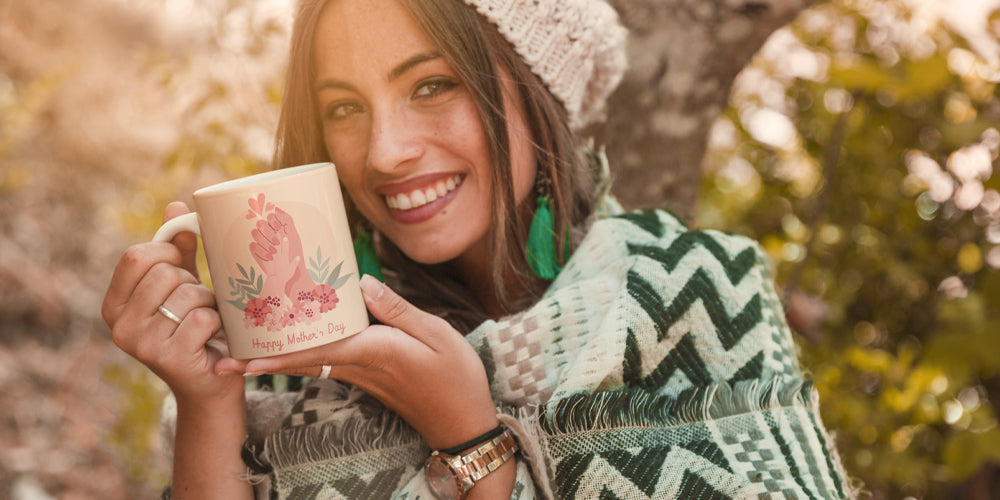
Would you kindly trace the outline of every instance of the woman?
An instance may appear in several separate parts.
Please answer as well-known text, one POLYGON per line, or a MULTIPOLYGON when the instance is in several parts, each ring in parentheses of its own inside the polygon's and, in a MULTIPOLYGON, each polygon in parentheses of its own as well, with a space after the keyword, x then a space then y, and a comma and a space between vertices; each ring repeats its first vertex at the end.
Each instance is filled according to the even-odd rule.
MULTIPOLYGON (((169 244, 146 244, 127 249, 115 272, 102 310, 117 344, 165 379, 176 399, 173 495, 178 498, 253 498, 253 490, 283 498, 578 498, 730 498, 779 496, 818 498, 849 497, 840 467, 820 424, 812 391, 804 382, 760 251, 749 240, 708 232, 689 232, 663 211, 622 214, 600 192, 604 169, 598 155, 586 154, 575 131, 595 117, 624 70, 624 35, 611 8, 600 0, 305 0, 297 13, 276 157, 278 167, 329 160, 336 164, 352 215, 364 254, 377 253, 387 282, 365 276, 361 284, 366 306, 380 323, 351 338, 312 350, 247 362, 228 358, 204 346, 220 325, 211 294, 197 282, 190 234, 169 244), (301 393, 290 396, 243 391, 243 376, 266 373, 317 377, 301 393), (461 470, 441 460, 457 456, 476 457, 481 445, 493 450, 461 470), (157 312, 159 305, 183 319, 177 324, 157 312)), ((187 211, 181 204, 171 204, 166 219, 187 211)))

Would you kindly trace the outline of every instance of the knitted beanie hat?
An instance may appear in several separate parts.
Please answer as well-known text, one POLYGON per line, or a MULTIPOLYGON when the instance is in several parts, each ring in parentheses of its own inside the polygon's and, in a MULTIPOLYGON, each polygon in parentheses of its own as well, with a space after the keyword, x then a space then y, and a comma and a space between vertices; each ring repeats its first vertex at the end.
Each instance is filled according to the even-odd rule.
POLYGON ((603 0, 463 0, 494 24, 523 60, 563 105, 568 113, 571 127, 580 128, 600 117, 606 99, 619 83, 626 68, 625 44, 626 30, 620 25, 616 11, 603 0))

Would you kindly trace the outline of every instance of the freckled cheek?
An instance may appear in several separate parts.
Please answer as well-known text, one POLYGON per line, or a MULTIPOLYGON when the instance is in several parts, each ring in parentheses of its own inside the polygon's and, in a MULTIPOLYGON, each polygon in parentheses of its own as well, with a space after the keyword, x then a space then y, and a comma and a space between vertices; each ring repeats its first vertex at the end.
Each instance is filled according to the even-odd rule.
POLYGON ((328 142, 328 150, 331 161, 335 165, 340 183, 346 191, 348 196, 355 206, 368 216, 370 212, 371 198, 374 194, 365 189, 364 174, 364 155, 356 155, 346 154, 349 149, 342 145, 337 146, 328 142))

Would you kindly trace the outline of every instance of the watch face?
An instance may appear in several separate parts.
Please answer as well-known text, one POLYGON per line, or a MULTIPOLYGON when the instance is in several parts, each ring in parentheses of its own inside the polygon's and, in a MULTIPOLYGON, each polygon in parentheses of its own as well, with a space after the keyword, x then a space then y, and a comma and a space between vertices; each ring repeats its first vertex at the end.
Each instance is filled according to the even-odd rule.
POLYGON ((428 485, 433 493, 440 499, 457 499, 459 494, 457 481, 455 476, 448 465, 440 460, 428 460, 425 465, 425 472, 428 485))

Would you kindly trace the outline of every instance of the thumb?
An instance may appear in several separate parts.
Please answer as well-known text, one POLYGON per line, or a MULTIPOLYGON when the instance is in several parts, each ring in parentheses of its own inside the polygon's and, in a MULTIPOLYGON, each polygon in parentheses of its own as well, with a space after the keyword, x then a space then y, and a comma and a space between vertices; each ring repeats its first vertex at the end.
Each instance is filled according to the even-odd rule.
POLYGON ((426 312, 414 306, 400 296, 385 284, 368 274, 361 277, 360 283, 365 303, 370 313, 377 319, 386 325, 400 329, 412 336, 424 340, 440 332, 450 329, 450 325, 442 319, 432 314, 426 312))
MULTIPOLYGON (((197 268, 196 260, 197 244, 197 239, 196 234, 186 231, 177 234, 171 241, 180 251, 182 256, 182 266, 197 278, 199 274, 197 268)), ((167 205, 164 211, 163 223, 167 221, 190 212, 188 208, 183 202, 175 201, 167 205)))

